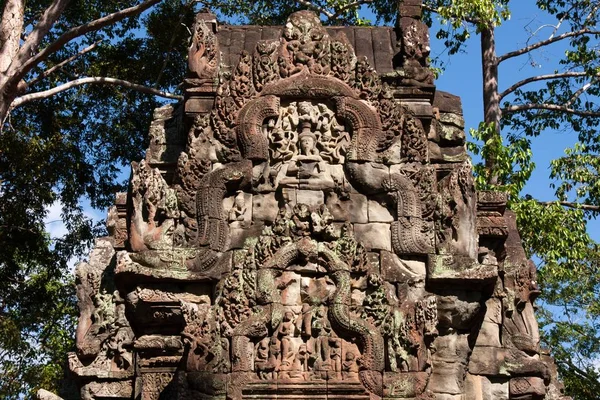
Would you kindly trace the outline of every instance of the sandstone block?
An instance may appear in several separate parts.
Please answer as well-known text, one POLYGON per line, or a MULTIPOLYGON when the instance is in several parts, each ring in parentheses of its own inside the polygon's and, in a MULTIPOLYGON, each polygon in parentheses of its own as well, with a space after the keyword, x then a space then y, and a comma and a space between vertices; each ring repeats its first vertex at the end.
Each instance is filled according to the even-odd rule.
POLYGON ((315 208, 323 204, 324 204, 324 194, 322 191, 310 190, 302 190, 300 189, 296 191, 296 202, 299 204, 308 204, 311 208, 315 208))

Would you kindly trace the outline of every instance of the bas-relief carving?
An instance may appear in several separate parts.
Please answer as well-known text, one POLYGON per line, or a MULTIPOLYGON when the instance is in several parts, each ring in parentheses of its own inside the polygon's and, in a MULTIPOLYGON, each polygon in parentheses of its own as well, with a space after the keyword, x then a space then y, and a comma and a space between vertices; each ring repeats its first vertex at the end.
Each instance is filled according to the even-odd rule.
MULTIPOLYGON (((504 379, 503 398, 534 398, 547 390, 551 375, 538 350, 539 337, 532 304, 536 294, 534 270, 507 249, 521 247, 505 220, 502 202, 482 199, 478 208, 469 162, 433 164, 427 133, 432 121, 412 113, 365 59, 358 59, 343 32, 331 38, 312 12, 293 13, 278 40, 260 40, 253 51, 241 53, 238 64, 228 69, 213 63, 218 45, 213 28, 200 17, 190 52, 190 72, 201 78, 211 76, 218 79, 212 111, 195 114, 190 120, 186 150, 180 155, 172 177, 146 161, 134 164, 128 201, 126 250, 114 255, 112 248, 98 246, 98 261, 78 269, 81 316, 78 332, 78 354, 71 357, 72 370, 82 376, 108 379, 113 386, 124 385, 122 394, 134 387, 142 399, 175 398, 231 399, 254 398, 326 398, 332 393, 359 399, 430 399, 476 393, 477 378, 504 379), (109 263, 115 271, 116 287, 100 283, 109 263)), ((406 21, 403 42, 408 60, 422 62, 429 44, 417 43, 423 32, 406 21)), ((104 397, 96 380, 83 388, 86 398, 104 397)), ((412 76, 417 86, 429 81, 412 76)))

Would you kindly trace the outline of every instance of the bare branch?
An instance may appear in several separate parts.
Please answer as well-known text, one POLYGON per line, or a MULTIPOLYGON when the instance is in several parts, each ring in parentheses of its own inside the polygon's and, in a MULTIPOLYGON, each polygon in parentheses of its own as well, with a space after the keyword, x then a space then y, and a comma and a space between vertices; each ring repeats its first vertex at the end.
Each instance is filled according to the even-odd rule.
POLYGON ((565 103, 565 106, 569 107, 570 106, 584 93, 597 81, 597 79, 593 79, 585 84, 579 89, 574 93, 567 103, 565 103))
POLYGON ((100 40, 83 49, 77 53, 43 72, 33 79, 27 82, 28 86, 32 86, 34 84, 47 77, 59 69, 73 61, 83 55, 91 51, 97 47, 101 40, 100 40))
POLYGON ((600 31, 591 30, 586 28, 580 30, 572 32, 568 32, 558 36, 532 44, 521 49, 515 51, 509 52, 503 55, 498 57, 498 63, 506 60, 532 51, 538 48, 572 37, 587 35, 596 35, 600 34, 600 31))
POLYGON ((137 5, 111 14, 71 29, 64 33, 55 41, 34 56, 28 59, 21 67, 18 72, 15 71, 13 79, 21 80, 24 75, 28 72, 36 65, 47 58, 51 54, 62 48, 65 44, 74 39, 93 31, 96 31, 102 28, 120 21, 124 19, 141 13, 156 4, 163 0, 147 0, 137 5))
POLYGON ((538 204, 543 205, 549 205, 558 204, 565 207, 577 209, 581 209, 585 211, 587 211, 600 212, 600 206, 597 206, 579 203, 563 201, 544 202, 540 201, 539 200, 538 204))
POLYGON ((510 94, 520 87, 521 87, 529 83, 544 80, 556 79, 565 78, 578 77, 587 76, 587 72, 564 72, 566 73, 561 73, 542 75, 527 78, 516 83, 505 90, 499 95, 501 99, 510 94))
POLYGON ((51 89, 39 92, 29 94, 18 97, 12 102, 10 108, 13 109, 29 102, 50 97, 60 92, 79 86, 87 84, 108 84, 120 86, 148 94, 171 99, 183 100, 183 96, 177 95, 120 79, 104 77, 85 77, 63 84, 51 89))
POLYGON ((44 36, 48 33, 54 24, 58 19, 70 1, 71 0, 54 0, 51 5, 47 8, 45 10, 38 22, 26 39, 19 51, 17 58, 19 61, 19 65, 23 64, 28 58, 32 57, 38 47, 42 41, 44 36))
POLYGON ((569 14, 575 7, 575 5, 573 5, 569 10, 565 12, 563 16, 559 19, 558 23, 554 26, 554 29, 552 33, 549 38, 550 39, 552 39, 560 28, 566 18, 569 14))
POLYGON ((504 114, 517 112, 529 110, 543 110, 554 111, 586 117, 600 117, 600 111, 592 111, 572 109, 567 106, 552 104, 541 104, 531 103, 529 104, 517 105, 506 107, 501 109, 501 112, 504 114))
POLYGON ((592 9, 585 19, 585 21, 584 25, 587 25, 589 22, 591 18, 600 8, 600 3, 593 7, 592 9))
POLYGON ((324 15, 329 19, 333 18, 333 14, 325 9, 325 8, 318 6, 310 1, 306 0, 298 0, 298 3, 308 8, 310 8, 324 15))
POLYGON ((339 17, 345 11, 361 5, 364 4, 368 4, 373 2, 373 0, 358 0, 347 4, 336 11, 333 15, 331 19, 333 20, 339 17))

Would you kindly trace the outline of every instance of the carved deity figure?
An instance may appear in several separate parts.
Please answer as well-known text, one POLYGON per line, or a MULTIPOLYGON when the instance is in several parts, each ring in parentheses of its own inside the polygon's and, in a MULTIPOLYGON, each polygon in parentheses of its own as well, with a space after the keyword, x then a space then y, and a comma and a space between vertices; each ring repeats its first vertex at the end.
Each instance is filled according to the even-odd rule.
POLYGON ((357 358, 356 354, 352 351, 347 351, 345 357, 342 367, 342 378, 345 380, 357 380, 358 376, 359 366, 358 368, 357 358))
POLYGON ((260 379, 265 380, 272 378, 272 373, 274 370, 274 365, 269 362, 269 348, 270 338, 266 337, 257 343, 255 347, 255 358, 254 362, 255 368, 260 379))
POLYGON ((280 57, 279 61, 280 67, 280 74, 284 78, 306 70, 318 74, 327 74, 330 69, 329 37, 317 18, 313 13, 306 11, 301 11, 290 17, 284 29, 285 47, 285 51, 286 57, 280 57))
POLYGON ((332 370, 330 344, 331 330, 331 326, 327 318, 325 308, 321 306, 315 310, 313 318, 312 329, 313 335, 315 335, 315 352, 312 357, 315 357, 315 370, 332 370))
POLYGON ((240 190, 234 199, 234 202, 232 207, 229 212, 229 222, 240 221, 244 221, 245 215, 247 208, 245 201, 244 193, 240 190))
POLYGON ((94 319, 94 323, 101 327, 102 329, 106 329, 112 325, 115 319, 115 312, 114 305, 113 294, 105 292, 107 290, 103 288, 101 292, 94 295, 94 302, 96 307, 93 314, 94 319))

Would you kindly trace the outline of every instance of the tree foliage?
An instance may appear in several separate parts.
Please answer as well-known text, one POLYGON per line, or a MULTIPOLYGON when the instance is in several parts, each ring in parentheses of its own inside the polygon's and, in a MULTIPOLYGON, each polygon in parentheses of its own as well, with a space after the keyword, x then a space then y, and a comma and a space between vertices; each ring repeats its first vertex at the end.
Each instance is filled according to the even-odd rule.
MULTIPOLYGON (((125 189, 121 169, 131 161, 142 158, 147 139, 146 134, 153 110, 165 102, 155 97, 113 85, 81 85, 35 101, 26 102, 10 111, 0 130, 0 241, 3 250, 0 255, 0 368, 0 399, 16 399, 25 394, 29 399, 39 386, 59 393, 66 363, 66 352, 72 350, 76 311, 71 261, 84 257, 93 238, 103 231, 99 226, 95 226, 82 207, 82 200, 104 211, 114 200, 114 194, 125 189), (67 234, 60 237, 50 237, 44 220, 52 204, 61 207, 67 234)), ((23 79, 27 89, 19 95, 42 92, 84 77, 103 77, 116 78, 156 90, 176 92, 185 72, 187 48, 195 11, 193 3, 172 0, 162 2, 138 18, 126 19, 68 42, 29 71, 23 79)), ((68 30, 139 3, 139 1, 92 1, 72 0, 43 39, 37 52, 41 52, 68 30)), ((52 1, 27 1, 24 11, 25 38, 52 1)))

